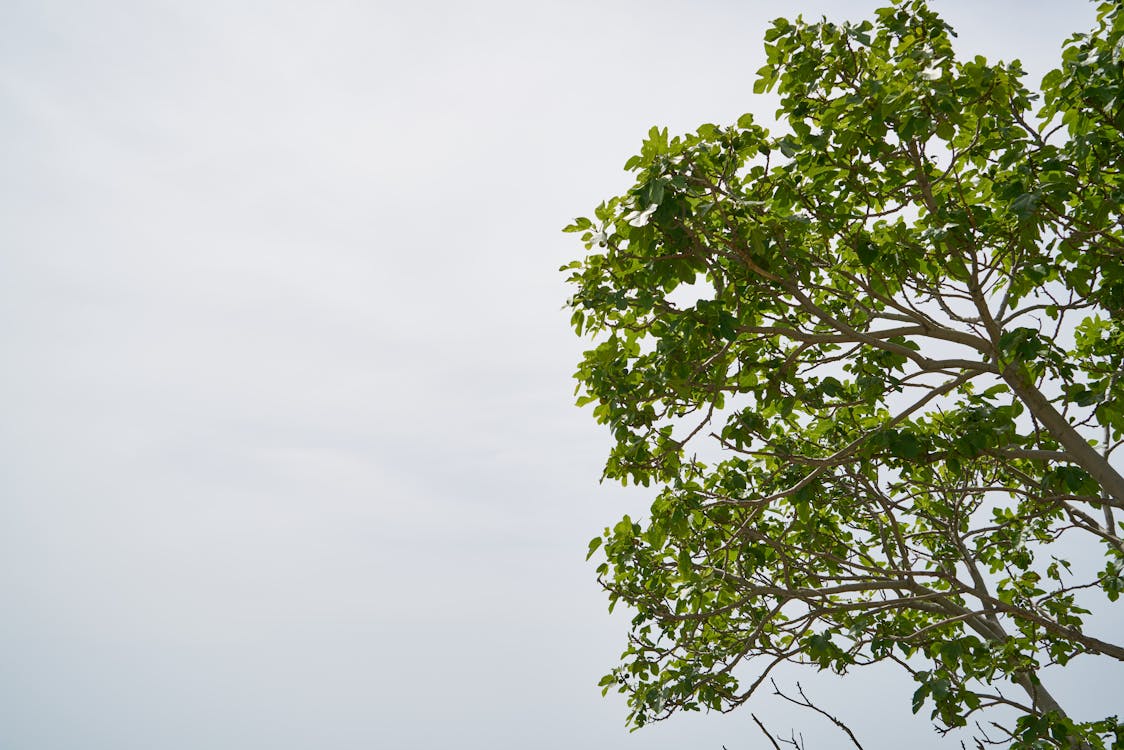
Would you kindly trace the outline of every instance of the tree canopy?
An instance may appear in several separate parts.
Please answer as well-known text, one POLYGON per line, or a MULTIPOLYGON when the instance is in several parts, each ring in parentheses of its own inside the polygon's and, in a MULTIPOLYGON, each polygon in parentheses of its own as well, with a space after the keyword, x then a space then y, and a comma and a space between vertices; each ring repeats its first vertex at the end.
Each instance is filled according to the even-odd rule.
POLYGON ((1124 437, 1124 11, 1120 2, 1103 3, 1093 32, 1071 36, 1037 94, 1026 88, 1020 64, 955 58, 952 29, 920 0, 902 0, 858 24, 777 19, 765 35, 766 65, 758 71, 754 92, 778 92, 783 134, 771 134, 748 113, 731 126, 708 124, 677 138, 655 127, 625 168, 636 173, 633 187, 566 228, 580 234, 588 252, 568 267, 573 327, 594 340, 577 369, 579 398, 614 437, 604 476, 659 489, 645 519, 623 518, 589 544, 611 602, 635 610, 623 660, 601 683, 626 695, 635 727, 684 710, 730 710, 746 702, 779 664, 795 661, 842 674, 876 663, 896 663, 917 685, 905 708, 928 713, 939 731, 978 726, 977 739, 1018 747, 1124 747, 1121 718, 1084 716, 1049 691, 1050 669, 1090 659, 1121 684, 1124 645, 1096 625, 1124 590, 1124 478, 1113 455, 1124 437))

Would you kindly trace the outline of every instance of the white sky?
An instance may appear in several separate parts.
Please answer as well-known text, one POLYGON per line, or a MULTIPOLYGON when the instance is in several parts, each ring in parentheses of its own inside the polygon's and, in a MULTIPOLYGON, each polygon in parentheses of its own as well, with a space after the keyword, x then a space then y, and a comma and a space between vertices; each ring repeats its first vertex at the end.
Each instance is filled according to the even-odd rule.
MULTIPOLYGON (((621 701, 601 698, 595 684, 623 648, 626 620, 609 616, 584 554, 588 539, 623 513, 646 507, 649 494, 597 485, 607 438, 572 402, 571 374, 582 346, 569 332, 559 267, 582 250, 560 227, 629 184, 620 167, 653 123, 681 131, 753 111, 767 120, 776 104, 750 93, 767 21, 778 14, 862 18, 879 2, 504 2, 222 2, 5 0, 0 6, 0 385, 0 746, 8 750, 404 748, 649 750, 764 746, 747 709, 729 716, 685 717, 629 735, 621 701)), ((1093 23, 1089 2, 935 1, 960 33, 959 52, 1023 60, 1035 81, 1053 65, 1062 38, 1093 23)), ((803 674, 804 685, 859 728, 869 747, 937 745, 926 722, 909 719, 908 682, 878 693, 879 676, 851 677, 842 685, 803 674)), ((764 698, 752 708, 778 732, 797 724, 824 749, 842 738, 764 698)), ((1107 692, 1087 675, 1056 690, 1095 710, 1107 692)))

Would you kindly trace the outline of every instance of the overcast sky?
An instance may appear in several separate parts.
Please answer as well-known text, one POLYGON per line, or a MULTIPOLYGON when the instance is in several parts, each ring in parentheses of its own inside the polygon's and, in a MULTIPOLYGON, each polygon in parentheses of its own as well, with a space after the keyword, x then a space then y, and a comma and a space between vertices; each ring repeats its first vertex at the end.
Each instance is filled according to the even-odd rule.
MULTIPOLYGON (((560 227, 629 184, 620 167, 652 124, 682 131, 751 111, 768 120, 776 103, 750 93, 768 20, 779 14, 863 18, 879 2, 650 1, 316 2, 3 0, 0 7, 0 337, 0 746, 6 750, 277 750, 387 748, 667 750, 764 747, 747 709, 729 716, 687 716, 629 735, 622 701, 602 698, 595 684, 623 648, 627 620, 609 616, 584 554, 588 539, 623 513, 645 508, 650 495, 597 484, 608 437, 573 403, 571 374, 582 346, 568 330, 559 266, 583 251, 560 227)), ((960 54, 1022 59, 1036 82, 1053 64, 1062 38, 1093 23, 1089 2, 937 1, 933 4, 958 29, 960 54)), ((938 746, 928 724, 909 717, 909 684, 872 675, 836 682, 792 674, 857 727, 871 747, 938 746)), ((841 746, 830 730, 763 697, 752 709, 779 732, 796 725, 812 738, 808 750, 841 746)), ((1057 689, 1083 706, 1114 708, 1088 674, 1057 689)))

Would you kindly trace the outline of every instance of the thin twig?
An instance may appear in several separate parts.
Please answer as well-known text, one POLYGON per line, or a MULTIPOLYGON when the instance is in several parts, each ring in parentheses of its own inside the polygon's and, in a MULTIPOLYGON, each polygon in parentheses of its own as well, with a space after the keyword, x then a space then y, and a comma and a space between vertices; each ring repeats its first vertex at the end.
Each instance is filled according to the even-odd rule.
POLYGON ((841 720, 815 705, 810 701, 804 692, 799 682, 796 683, 798 692, 803 701, 796 700, 780 691, 774 679, 772 682, 774 689, 776 695, 796 705, 803 707, 810 708, 828 719, 847 734, 852 743, 860 750, 864 750, 863 746, 859 742, 850 728, 841 720))
MULTIPOLYGON (((771 735, 763 724, 754 713, 750 713, 751 717, 765 735, 776 750, 781 750, 781 749, 775 738, 771 735)), ((726 750, 724 746, 722 750, 726 750)))

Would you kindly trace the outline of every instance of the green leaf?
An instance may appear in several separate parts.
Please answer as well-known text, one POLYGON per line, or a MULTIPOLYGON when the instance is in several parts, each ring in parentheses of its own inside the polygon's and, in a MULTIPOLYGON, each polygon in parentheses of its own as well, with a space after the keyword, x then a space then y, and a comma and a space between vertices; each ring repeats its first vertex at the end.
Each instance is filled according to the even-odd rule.
POLYGON ((1019 219, 1024 221, 1030 218, 1036 211, 1042 197, 1040 193, 1034 192, 1029 192, 1021 195, 1016 198, 1011 205, 1012 210, 1019 219))
POLYGON ((929 694, 931 689, 928 683, 924 683, 913 693, 911 704, 913 714, 917 714, 923 706, 929 694))
POLYGON ((921 444, 917 437, 911 433, 907 432, 891 432, 889 435, 889 450, 895 457, 908 460, 917 458, 924 452, 921 444))
POLYGON ((861 263, 867 266, 873 266, 878 259, 880 255, 878 247, 868 240, 864 239, 857 244, 855 248, 856 254, 861 263))

